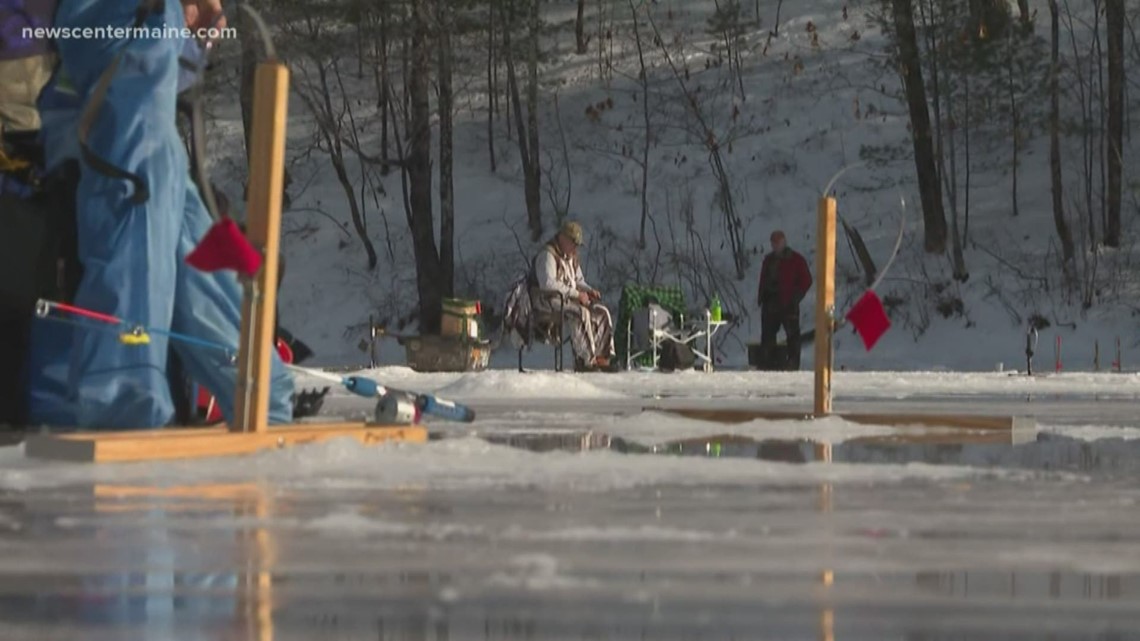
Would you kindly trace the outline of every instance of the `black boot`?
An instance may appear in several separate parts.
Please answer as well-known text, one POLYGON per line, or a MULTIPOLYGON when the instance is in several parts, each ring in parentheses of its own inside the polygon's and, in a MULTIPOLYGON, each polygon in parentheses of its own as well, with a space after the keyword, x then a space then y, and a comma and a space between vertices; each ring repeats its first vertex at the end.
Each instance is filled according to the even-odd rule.
POLYGON ((574 362, 574 371, 578 373, 584 373, 593 372, 597 369, 594 363, 585 361, 585 360, 579 357, 575 357, 574 362))

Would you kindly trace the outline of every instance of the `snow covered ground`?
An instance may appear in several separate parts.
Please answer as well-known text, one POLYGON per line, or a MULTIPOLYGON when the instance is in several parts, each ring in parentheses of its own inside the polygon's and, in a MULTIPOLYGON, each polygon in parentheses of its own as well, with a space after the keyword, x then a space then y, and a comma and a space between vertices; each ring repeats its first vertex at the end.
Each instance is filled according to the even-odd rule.
MULTIPOLYGON (((951 280, 948 257, 922 255, 919 208, 905 106, 897 97, 900 80, 883 53, 888 43, 873 15, 881 4, 874 0, 806 0, 782 3, 779 38, 767 39, 775 10, 761 6, 762 27, 744 34, 742 98, 725 89, 728 64, 718 64, 717 37, 706 29, 716 3, 705 0, 663 0, 646 6, 701 99, 706 118, 728 144, 723 155, 741 217, 744 246, 755 252, 742 280, 726 277, 731 262, 707 151, 691 130, 660 47, 648 47, 654 143, 650 149, 648 203, 652 228, 647 251, 639 251, 642 118, 636 48, 628 6, 623 2, 587 3, 587 32, 594 37, 586 55, 573 53, 573 3, 544 3, 540 99, 545 230, 555 226, 553 205, 570 192, 569 213, 586 224, 585 271, 616 306, 622 284, 650 280, 650 262, 660 257, 659 283, 680 283, 695 308, 716 290, 743 322, 724 335, 717 355, 723 365, 743 366, 746 343, 760 334, 753 296, 761 257, 772 229, 786 229, 792 246, 813 258, 816 199, 830 177, 845 166, 856 165, 835 184, 841 217, 860 231, 880 268, 889 255, 898 229, 900 195, 907 200, 905 248, 880 291, 905 301, 894 311, 895 326, 871 354, 849 333, 838 337, 837 364, 854 370, 937 369, 983 371, 1023 362, 1025 326, 1034 314, 1051 323, 1040 335, 1039 359, 1050 370, 1058 337, 1066 370, 1093 370, 1095 345, 1100 347, 1100 369, 1109 369, 1119 338, 1126 370, 1136 361, 1135 277, 1130 248, 1100 255, 1098 295, 1092 309, 1081 310, 1079 295, 1063 296, 1057 276, 1048 169, 1048 140, 1042 125, 1024 126, 1019 179, 1020 217, 1011 217, 1009 161, 1003 120, 978 125, 972 150, 969 236, 964 255, 972 277, 963 284, 951 280), (599 78, 596 9, 609 6, 613 24, 613 78, 599 78), (687 272, 685 266, 707 258, 688 253, 699 244, 720 276, 687 272), (685 202, 692 205, 691 225, 681 220, 685 202), (607 104, 595 119, 586 107, 607 104)), ((322 365, 359 365, 366 362, 357 348, 371 316, 395 332, 415 332, 414 325, 400 326, 416 305, 412 252, 397 171, 377 180, 385 190, 363 199, 365 221, 380 262, 369 272, 361 242, 351 233, 347 201, 324 154, 311 152, 313 119, 297 100, 291 107, 289 146, 293 204, 283 223, 288 270, 280 308, 284 324, 314 347, 322 365)), ((527 239, 518 149, 505 138, 510 123, 496 119, 496 170, 489 167, 483 36, 460 38, 456 105, 457 293, 495 308, 537 247, 527 239)), ((242 150, 236 92, 226 91, 211 104, 214 173, 231 194, 240 193, 242 150)), ((332 99, 353 107, 362 142, 376 149, 379 129, 370 78, 357 79, 343 61, 348 93, 332 99)), ((1083 235, 1079 212, 1080 139, 1063 140, 1070 224, 1083 235)), ((838 258, 840 312, 861 293, 855 262, 841 233, 838 258)), ((1090 40, 1091 4, 1072 3, 1076 32, 1071 43, 1065 24, 1063 58, 1090 40)), ((1135 196, 1126 196, 1126 239, 1134 237, 1135 196)), ((1042 10, 1034 22, 1038 38, 1048 38, 1048 13, 1042 10)), ((510 367, 513 353, 508 348, 495 355, 495 366, 510 367)), ((347 171, 359 190, 360 168, 350 154, 347 171)), ((384 364, 404 363, 398 347, 383 354, 384 364)), ((1022 106, 1038 120, 1044 99, 1022 106)), ((1135 137, 1125 144, 1126 167, 1135 153, 1135 137)), ((1065 96, 1066 114, 1076 114, 1075 96, 1065 96)), ((650 40, 644 14, 639 27, 650 40)))

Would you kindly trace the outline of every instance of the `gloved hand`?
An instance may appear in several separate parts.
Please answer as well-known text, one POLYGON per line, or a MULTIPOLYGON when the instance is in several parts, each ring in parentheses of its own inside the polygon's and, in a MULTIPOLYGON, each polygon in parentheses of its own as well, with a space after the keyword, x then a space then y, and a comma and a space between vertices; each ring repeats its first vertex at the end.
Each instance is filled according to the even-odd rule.
POLYGON ((293 418, 296 419, 317 415, 322 407, 324 399, 331 388, 326 386, 319 393, 316 389, 306 390, 294 395, 293 402, 293 418))
POLYGON ((193 31, 213 27, 220 30, 227 26, 227 21, 221 5, 221 0, 181 0, 186 26, 193 31))

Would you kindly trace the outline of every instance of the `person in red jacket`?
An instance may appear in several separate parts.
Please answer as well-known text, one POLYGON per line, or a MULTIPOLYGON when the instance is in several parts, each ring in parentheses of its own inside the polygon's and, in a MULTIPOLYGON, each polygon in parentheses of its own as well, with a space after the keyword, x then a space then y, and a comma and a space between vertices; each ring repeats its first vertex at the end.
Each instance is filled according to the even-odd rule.
POLYGON ((800 303, 813 283, 807 261, 802 255, 787 246, 785 233, 778 230, 771 234, 772 251, 764 258, 760 276, 758 296, 758 305, 761 309, 761 350, 767 361, 773 355, 778 332, 782 326, 787 337, 788 369, 798 370, 800 366, 801 339, 800 332, 800 303))

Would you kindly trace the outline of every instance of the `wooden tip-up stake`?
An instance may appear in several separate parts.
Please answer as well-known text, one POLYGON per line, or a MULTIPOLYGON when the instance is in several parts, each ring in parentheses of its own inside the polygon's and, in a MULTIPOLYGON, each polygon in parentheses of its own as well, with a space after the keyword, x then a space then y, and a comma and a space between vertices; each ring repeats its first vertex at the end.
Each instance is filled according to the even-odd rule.
POLYGON ((832 397, 831 388, 833 358, 833 342, 835 291, 835 263, 837 203, 835 198, 823 196, 819 201, 818 210, 815 287, 816 291, 814 355, 814 413, 817 418, 831 414, 832 397))
POLYGON ((274 342, 281 212, 282 203, 289 81, 290 75, 287 67, 274 61, 258 64, 255 79, 250 167, 249 202, 247 211, 246 232, 250 242, 265 255, 261 270, 255 278, 245 284, 238 362, 238 372, 234 420, 231 430, 239 432, 265 432, 268 428, 268 417, 271 359, 274 342))

